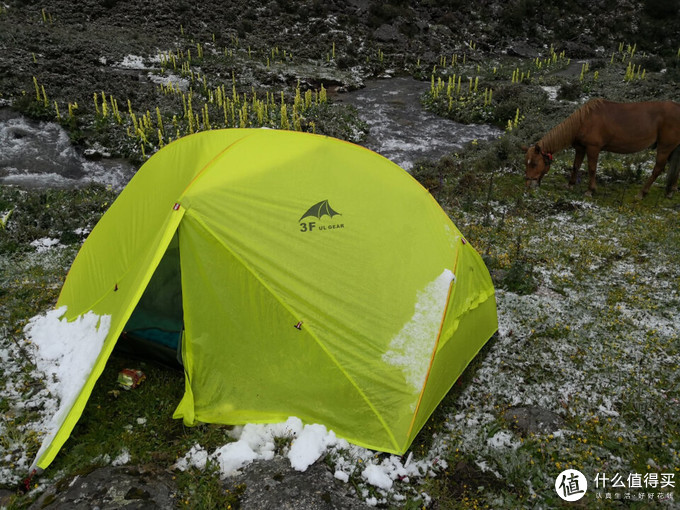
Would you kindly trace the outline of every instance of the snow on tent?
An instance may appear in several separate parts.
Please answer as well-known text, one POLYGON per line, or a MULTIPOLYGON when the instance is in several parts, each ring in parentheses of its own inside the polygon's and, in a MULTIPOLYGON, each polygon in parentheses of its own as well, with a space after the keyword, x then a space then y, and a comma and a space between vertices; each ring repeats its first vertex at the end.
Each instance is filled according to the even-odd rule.
POLYGON ((192 426, 200 422, 228 424, 276 423, 295 415, 306 423, 320 423, 354 444, 401 455, 477 352, 497 329, 496 303, 491 278, 481 258, 431 196, 409 174, 385 158, 362 147, 331 138, 288 131, 237 129, 202 132, 177 140, 156 153, 141 168, 89 235, 71 267, 57 304, 63 322, 100 317, 97 333, 80 341, 90 343, 91 361, 75 392, 62 403, 33 465, 45 469, 70 435, 118 339, 125 332, 147 332, 127 339, 178 353, 185 372, 185 392, 173 416, 192 426))

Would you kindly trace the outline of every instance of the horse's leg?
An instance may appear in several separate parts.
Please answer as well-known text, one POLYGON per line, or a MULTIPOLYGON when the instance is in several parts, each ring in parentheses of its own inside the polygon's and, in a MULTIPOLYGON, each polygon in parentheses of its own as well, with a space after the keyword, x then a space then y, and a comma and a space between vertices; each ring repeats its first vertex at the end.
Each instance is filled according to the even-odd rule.
POLYGON ((664 169, 666 165, 670 151, 668 150, 664 150, 659 146, 657 149, 657 153, 656 162, 651 175, 644 185, 640 191, 637 196, 638 200, 644 198, 648 193, 652 185, 664 169))
POLYGON ((680 146, 677 146, 671 153, 668 159, 668 163, 669 167, 667 175, 666 190, 666 197, 670 199, 675 191, 678 189, 678 180, 680 176, 680 146))
POLYGON ((587 193, 586 191, 586 196, 591 196, 596 190, 596 172, 599 155, 600 150, 599 147, 588 147, 586 151, 588 163, 589 181, 589 185, 587 193))
POLYGON ((571 176, 569 182, 569 186, 571 187, 577 184, 578 177, 578 173, 586 153, 584 146, 575 146, 575 156, 572 168, 571 176))

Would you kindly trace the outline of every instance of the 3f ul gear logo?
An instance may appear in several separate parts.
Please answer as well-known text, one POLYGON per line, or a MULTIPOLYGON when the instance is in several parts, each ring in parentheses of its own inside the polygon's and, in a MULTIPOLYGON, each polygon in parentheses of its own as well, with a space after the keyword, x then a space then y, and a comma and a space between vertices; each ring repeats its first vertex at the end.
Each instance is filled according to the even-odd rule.
POLYGON ((343 223, 328 223, 327 220, 323 222, 325 216, 328 216, 332 220, 334 216, 342 216, 342 214, 334 210, 330 205, 328 200, 323 200, 310 207, 301 217, 299 221, 300 227, 300 232, 327 231, 341 228, 345 228, 343 223), (315 221, 309 218, 315 218, 319 221, 315 221))

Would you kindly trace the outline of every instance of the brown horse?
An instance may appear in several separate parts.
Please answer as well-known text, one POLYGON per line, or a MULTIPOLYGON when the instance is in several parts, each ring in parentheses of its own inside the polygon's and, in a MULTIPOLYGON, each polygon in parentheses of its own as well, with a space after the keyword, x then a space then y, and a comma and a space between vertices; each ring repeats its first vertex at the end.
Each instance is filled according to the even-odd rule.
POLYGON ((526 171, 525 175, 527 187, 539 186, 542 179, 549 170, 554 154, 571 146, 575 149, 575 157, 569 182, 570 186, 576 184, 579 169, 586 154, 588 159, 589 183, 588 196, 596 190, 596 170, 599 153, 603 151, 624 154, 637 152, 650 148, 656 148, 656 162, 651 175, 639 193, 638 198, 644 197, 669 160, 670 164, 666 188, 667 196, 671 196, 677 185, 680 168, 680 104, 671 101, 657 102, 622 103, 611 102, 603 99, 594 99, 587 103, 550 131, 532 147, 522 147, 525 152, 526 171))

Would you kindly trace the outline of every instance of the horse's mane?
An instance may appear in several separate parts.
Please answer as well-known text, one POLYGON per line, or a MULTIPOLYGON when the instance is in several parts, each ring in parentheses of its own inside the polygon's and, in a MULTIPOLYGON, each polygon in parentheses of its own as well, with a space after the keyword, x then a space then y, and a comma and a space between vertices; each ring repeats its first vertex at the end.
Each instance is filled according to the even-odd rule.
POLYGON ((570 146, 572 143, 583 121, 592 111, 600 106, 605 100, 598 98, 589 101, 548 132, 543 137, 536 145, 540 146, 541 150, 547 153, 556 153, 570 146))

